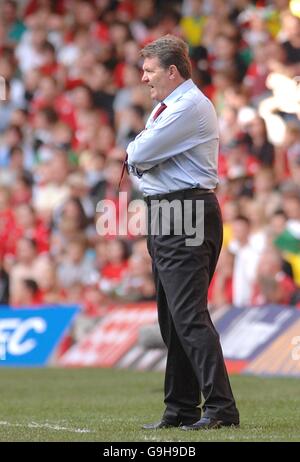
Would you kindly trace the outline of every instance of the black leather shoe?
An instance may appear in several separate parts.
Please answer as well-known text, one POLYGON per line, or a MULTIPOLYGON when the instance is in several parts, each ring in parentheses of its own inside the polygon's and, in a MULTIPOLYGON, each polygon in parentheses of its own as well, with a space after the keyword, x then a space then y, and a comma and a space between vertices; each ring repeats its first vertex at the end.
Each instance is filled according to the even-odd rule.
POLYGON ((224 421, 220 419, 209 418, 207 417, 202 417, 200 420, 195 423, 191 425, 184 425, 179 428, 182 430, 186 430, 184 431, 191 430, 213 429, 218 429, 222 427, 239 427, 239 422, 236 422, 224 421))
POLYGON ((173 424, 163 420, 160 421, 155 423, 149 424, 144 424, 142 427, 142 429, 149 430, 154 430, 170 428, 179 426, 179 424, 173 424))

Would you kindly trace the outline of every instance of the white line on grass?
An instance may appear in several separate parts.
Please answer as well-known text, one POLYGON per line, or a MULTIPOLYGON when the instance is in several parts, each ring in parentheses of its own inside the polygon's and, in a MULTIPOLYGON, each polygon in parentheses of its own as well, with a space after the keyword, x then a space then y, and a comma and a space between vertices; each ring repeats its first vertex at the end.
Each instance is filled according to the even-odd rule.
POLYGON ((38 428, 45 428, 58 431, 66 431, 76 433, 93 433, 91 430, 87 429, 70 428, 58 425, 59 424, 42 423, 32 422, 25 424, 17 423, 13 423, 5 421, 0 421, 0 425, 6 426, 17 427, 38 428))

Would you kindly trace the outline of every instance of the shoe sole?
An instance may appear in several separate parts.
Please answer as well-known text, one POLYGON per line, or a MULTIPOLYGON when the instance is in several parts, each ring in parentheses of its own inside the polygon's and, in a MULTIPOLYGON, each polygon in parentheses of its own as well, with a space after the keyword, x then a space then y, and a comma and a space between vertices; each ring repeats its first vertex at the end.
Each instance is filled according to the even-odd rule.
POLYGON ((202 430, 219 429, 223 427, 239 428, 240 426, 240 424, 231 423, 217 422, 215 424, 211 425, 205 425, 197 427, 193 427, 183 426, 179 429, 186 431, 197 431, 202 430))
POLYGON ((152 427, 142 426, 141 428, 144 430, 152 430, 152 431, 164 429, 174 428, 178 428, 178 426, 176 425, 169 425, 167 424, 162 426, 156 427, 152 427))
POLYGON ((163 429, 176 428, 180 428, 184 425, 181 424, 177 425, 168 424, 165 424, 165 425, 157 427, 148 427, 147 425, 140 427, 144 430, 158 430, 163 429))

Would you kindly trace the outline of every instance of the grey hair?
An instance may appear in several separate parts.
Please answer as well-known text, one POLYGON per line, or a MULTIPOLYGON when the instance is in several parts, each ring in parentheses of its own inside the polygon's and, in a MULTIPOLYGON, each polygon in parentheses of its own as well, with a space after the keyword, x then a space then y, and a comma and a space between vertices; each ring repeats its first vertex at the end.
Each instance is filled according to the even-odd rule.
POLYGON ((191 60, 190 62, 188 45, 181 39, 175 36, 168 34, 150 43, 143 48, 140 53, 143 58, 148 58, 157 57, 159 60, 161 66, 166 69, 172 65, 176 66, 180 74, 183 78, 187 80, 191 77, 192 69, 191 60))

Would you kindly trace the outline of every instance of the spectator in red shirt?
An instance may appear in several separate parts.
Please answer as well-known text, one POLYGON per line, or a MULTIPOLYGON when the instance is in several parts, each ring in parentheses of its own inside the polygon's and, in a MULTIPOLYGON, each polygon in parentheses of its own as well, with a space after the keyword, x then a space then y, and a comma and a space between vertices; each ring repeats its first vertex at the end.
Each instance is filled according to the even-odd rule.
POLYGON ((37 253, 48 252, 49 248, 49 229, 45 225, 41 219, 39 219, 34 209, 29 203, 24 203, 19 205, 16 209, 16 232, 15 236, 17 240, 23 237, 26 237, 32 239, 36 242, 37 249, 37 253))
POLYGON ((21 295, 20 299, 15 300, 13 304, 14 308, 27 308, 36 307, 43 304, 43 296, 36 281, 33 279, 27 278, 20 281, 20 287, 21 295))
POLYGON ((31 112, 34 114, 39 110, 46 107, 53 107, 57 113, 59 118, 73 129, 76 129, 76 124, 73 104, 71 102, 62 91, 58 84, 57 80, 53 76, 47 75, 42 77, 39 82, 38 89, 35 94, 31 106, 31 112))
POLYGON ((126 242, 120 239, 115 240, 107 242, 107 263, 102 267, 101 273, 100 288, 104 293, 108 293, 114 290, 114 289, 120 282, 128 267, 128 248, 126 242))
POLYGON ((258 263, 256 280, 253 291, 252 300, 252 304, 257 305, 263 305, 268 303, 272 303, 284 305, 289 305, 296 288, 295 284, 291 277, 282 271, 283 264, 283 260, 280 253, 273 247, 269 247, 262 253, 258 263))
POLYGON ((261 165, 266 166, 272 167, 274 163, 275 154, 275 150, 273 144, 269 142, 267 135, 266 123, 263 118, 257 116, 248 124, 247 129, 248 134, 250 137, 250 145, 249 150, 251 155, 255 157, 260 163, 261 165))
POLYGON ((14 254, 14 249, 15 243, 11 236, 12 236, 12 232, 15 228, 15 219, 13 211, 11 207, 11 196, 10 192, 8 188, 0 187, 0 258, 8 254, 14 254))

